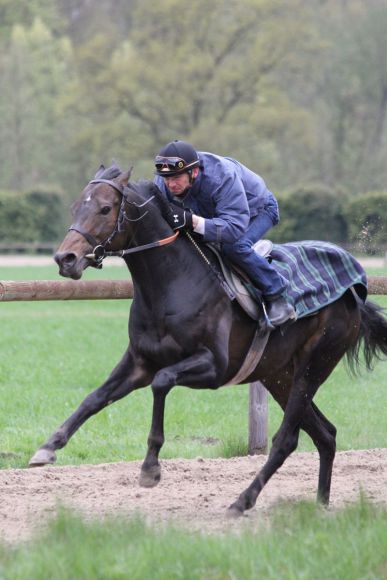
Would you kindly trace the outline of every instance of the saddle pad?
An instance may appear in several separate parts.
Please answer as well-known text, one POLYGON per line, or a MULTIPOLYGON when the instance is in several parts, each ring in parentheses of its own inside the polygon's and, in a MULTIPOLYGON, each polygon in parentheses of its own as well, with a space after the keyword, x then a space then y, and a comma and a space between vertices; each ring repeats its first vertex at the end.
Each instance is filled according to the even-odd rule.
POLYGON ((237 273, 227 265, 225 264, 219 250, 212 244, 207 244, 207 247, 216 255, 225 280, 232 294, 232 300, 234 297, 243 309, 252 319, 256 321, 260 320, 261 315, 259 306, 252 297, 246 286, 242 281, 237 273))
POLYGON ((360 299, 365 302, 367 295, 367 279, 365 271, 356 259, 349 253, 338 246, 327 242, 315 241, 303 241, 283 244, 274 244, 270 256, 271 262, 274 267, 288 282, 287 298, 292 301, 297 312, 298 318, 312 314, 327 305, 339 299, 349 288, 353 287, 360 299))

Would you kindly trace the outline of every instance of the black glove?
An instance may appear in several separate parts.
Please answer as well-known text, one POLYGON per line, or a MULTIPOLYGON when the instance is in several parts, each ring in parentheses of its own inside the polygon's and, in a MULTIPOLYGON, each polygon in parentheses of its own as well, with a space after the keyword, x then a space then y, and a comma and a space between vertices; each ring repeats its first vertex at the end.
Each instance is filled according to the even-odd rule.
POLYGON ((154 186, 153 192, 158 201, 162 214, 164 218, 173 230, 185 229, 189 230, 193 230, 192 216, 192 212, 189 210, 171 203, 166 199, 157 186, 154 186))
POLYGON ((171 204, 169 206, 169 210, 164 217, 173 230, 185 229, 189 230, 193 230, 192 213, 190 210, 171 204))

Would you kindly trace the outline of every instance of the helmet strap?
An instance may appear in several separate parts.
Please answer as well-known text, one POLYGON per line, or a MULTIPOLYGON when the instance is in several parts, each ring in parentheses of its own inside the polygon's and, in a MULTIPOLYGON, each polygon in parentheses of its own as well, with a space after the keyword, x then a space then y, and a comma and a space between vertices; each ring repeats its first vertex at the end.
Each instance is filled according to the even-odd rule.
POLYGON ((190 186, 192 186, 196 178, 194 177, 193 176, 193 169, 189 169, 187 173, 189 174, 189 180, 190 186))

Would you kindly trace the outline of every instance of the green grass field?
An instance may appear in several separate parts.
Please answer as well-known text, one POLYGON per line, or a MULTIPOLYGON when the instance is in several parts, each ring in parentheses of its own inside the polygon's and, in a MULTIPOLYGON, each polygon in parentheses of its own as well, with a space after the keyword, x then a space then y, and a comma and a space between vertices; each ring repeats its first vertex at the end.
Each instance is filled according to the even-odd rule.
MULTIPOLYGON (((0 412, 0 467, 25 467, 30 456, 73 411, 88 393, 100 385, 120 358, 127 345, 127 323, 130 301, 109 301, 25 302, 1 303, 0 374, 1 407, 0 412)), ((196 391, 178 387, 168 395, 166 411, 166 442, 160 457, 204 457, 227 456, 234 449, 247 450, 248 385, 212 391, 196 391)), ((320 407, 338 428, 338 449, 357 449, 387 446, 387 425, 380 412, 387 407, 387 362, 377 364, 373 372, 354 379, 347 374, 344 365, 339 366, 318 393, 316 399, 320 407)), ((59 464, 95 463, 143 458, 150 424, 152 399, 150 389, 144 389, 109 407, 88 421, 58 455, 59 464)), ((0 269, 0 279, 54 279, 58 277, 54 267, 0 269)), ((87 278, 122 278, 128 275, 125 268, 108 267, 101 271, 86 271, 87 278)), ((278 427, 283 415, 276 403, 269 401, 269 437, 278 427)), ((302 435, 298 451, 314 450, 307 436, 302 435)), ((387 297, 377 297, 376 301, 387 306, 387 297)), ((369 274, 385 274, 386 270, 373 271, 369 274)))
POLYGON ((385 579, 387 570, 387 513, 362 501, 335 514, 325 513, 314 505, 302 502, 277 508, 271 516, 270 527, 264 525, 254 533, 247 531, 237 535, 232 533, 220 535, 196 534, 168 526, 156 529, 147 527, 140 518, 131 521, 109 520, 96 524, 84 523, 80 518, 65 512, 59 516, 42 538, 37 538, 31 543, 12 549, 0 548, 0 578, 7 580, 40 580, 45 579, 66 580, 82 579, 117 580, 121 579, 142 580, 233 580, 255 580, 260 577, 269 580, 336 580, 385 579))

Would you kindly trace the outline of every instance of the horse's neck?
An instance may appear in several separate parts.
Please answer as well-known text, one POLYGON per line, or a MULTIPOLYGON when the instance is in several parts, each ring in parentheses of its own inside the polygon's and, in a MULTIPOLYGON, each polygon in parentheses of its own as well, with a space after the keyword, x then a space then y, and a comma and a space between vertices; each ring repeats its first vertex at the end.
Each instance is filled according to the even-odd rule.
POLYGON ((148 250, 127 256, 125 260, 131 274, 134 285, 142 293, 149 298, 153 296, 157 298, 161 295, 166 298, 179 292, 183 292, 190 296, 197 293, 197 288, 201 288, 201 294, 207 293, 212 286, 218 287, 208 265, 193 246, 181 235, 175 241, 167 245, 148 250))

